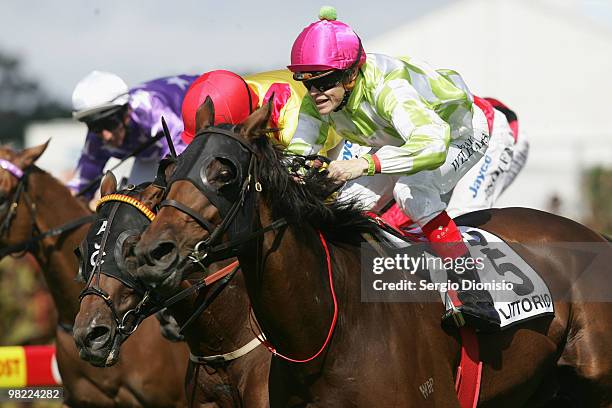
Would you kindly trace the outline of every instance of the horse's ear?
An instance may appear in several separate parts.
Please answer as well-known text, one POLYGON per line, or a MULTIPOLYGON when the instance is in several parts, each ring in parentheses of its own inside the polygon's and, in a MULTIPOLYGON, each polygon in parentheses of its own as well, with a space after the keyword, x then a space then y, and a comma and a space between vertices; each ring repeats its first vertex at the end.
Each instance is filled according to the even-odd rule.
MULTIPOLYGON (((141 195, 141 201, 150 208, 157 207, 162 200, 167 188, 162 187, 152 182, 149 186, 144 189, 141 195)), ((164 169, 164 179, 167 181, 172 175, 176 167, 176 161, 171 161, 173 162, 168 163, 164 169)))
POLYGON ((167 180, 171 177, 174 172, 175 168, 176 170, 177 163, 175 160, 167 165, 166 166, 164 170, 164 175, 166 180, 167 180))
POLYGON ((102 198, 103 197, 107 195, 115 193, 117 190, 117 181, 114 175, 111 171, 107 171, 102 181, 100 190, 102 198))
POLYGON ((198 109, 196 116, 196 135, 202 130, 207 127, 214 125, 214 119, 215 115, 214 104, 210 96, 207 96, 204 102, 198 109))
POLYGON ((161 202, 165 193, 165 189, 152 183, 144 189, 140 195, 140 201, 150 208, 154 208, 158 206, 161 202))
POLYGON ((268 102, 249 116, 241 125, 242 125, 240 133, 242 137, 248 140, 255 139, 263 134, 259 131, 266 129, 271 115, 274 97, 272 93, 268 102))
POLYGON ((24 169, 31 165, 43 154, 47 147, 51 139, 44 143, 40 145, 22 150, 15 159, 15 164, 22 169, 24 169))

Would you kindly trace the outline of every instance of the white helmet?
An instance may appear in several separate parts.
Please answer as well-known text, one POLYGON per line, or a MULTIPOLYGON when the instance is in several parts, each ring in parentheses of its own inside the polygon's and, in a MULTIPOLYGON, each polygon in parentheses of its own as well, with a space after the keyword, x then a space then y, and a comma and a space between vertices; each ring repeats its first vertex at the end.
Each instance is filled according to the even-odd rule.
POLYGON ((108 115, 128 103, 129 97, 127 84, 118 76, 112 73, 99 71, 93 71, 77 83, 72 95, 73 113, 73 118, 80 121, 95 120, 108 115))

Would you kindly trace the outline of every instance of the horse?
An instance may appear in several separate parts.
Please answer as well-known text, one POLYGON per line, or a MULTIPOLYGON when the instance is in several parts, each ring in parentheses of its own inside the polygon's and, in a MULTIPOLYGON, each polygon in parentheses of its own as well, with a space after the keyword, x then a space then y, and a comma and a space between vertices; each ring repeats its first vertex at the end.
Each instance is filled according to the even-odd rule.
MULTIPOLYGON (((184 279, 181 290, 190 292, 188 296, 168 307, 169 311, 183 328, 185 340, 189 346, 191 357, 187 372, 186 385, 189 406, 242 407, 268 407, 267 374, 269 370, 270 354, 254 337, 249 324, 250 306, 241 274, 226 277, 232 280, 216 299, 215 283, 210 282, 205 290, 191 291, 192 282, 184 279), (204 301, 209 305, 195 321, 193 310, 198 308, 204 301)), ((146 209, 156 208, 164 192, 163 187, 155 182, 143 187, 117 192, 117 183, 112 173, 107 173, 101 184, 102 200, 110 199, 107 203, 100 206, 94 222, 81 246, 82 253, 97 248, 105 254, 96 283, 98 289, 83 292, 100 296, 83 296, 75 323, 76 340, 84 354, 94 361, 106 362, 112 351, 120 347, 122 341, 135 331, 139 320, 159 307, 154 303, 148 304, 142 302, 145 297, 152 296, 160 303, 177 294, 160 294, 153 290, 149 293, 130 277, 129 266, 134 264, 130 257, 130 250, 139 232, 149 224, 150 220, 145 214, 153 215, 153 211, 146 213, 146 209), (109 237, 105 246, 99 244, 101 238, 100 227, 104 222, 109 237), (103 339, 95 340, 102 345, 97 347, 85 344, 84 339, 92 338, 97 335, 103 339), (132 320, 132 327, 118 328, 126 321, 125 316, 132 320), (110 201, 114 196, 126 201, 110 201), (136 201, 125 200, 127 196, 136 201), (109 216, 114 211, 112 222, 109 216)), ((221 266, 226 266, 222 261, 209 270, 213 272, 221 266)), ((88 271, 90 286, 93 275, 88 271)), ((88 265, 83 265, 80 270, 85 270, 88 265)), ((193 276, 188 270, 184 275, 193 276)), ((167 172, 174 167, 169 164, 167 172)), ((86 263, 90 256, 85 256, 86 263)))
MULTIPOLYGON (((328 204, 322 198, 334 189, 336 183, 316 174, 310 179, 297 177, 286 169, 291 158, 279 152, 266 138, 271 105, 262 106, 237 127, 213 126, 214 107, 209 99, 197 111, 197 136, 184 152, 171 179, 165 203, 134 249, 139 265, 134 274, 152 285, 171 285, 171 273, 193 255, 206 262, 237 254, 257 321, 275 355, 271 364, 269 385, 271 407, 378 406, 459 407, 453 374, 459 358, 460 344, 457 328, 442 326, 439 319, 444 309, 437 292, 421 292, 419 302, 391 303, 360 302, 360 233, 373 233, 358 204, 347 200, 328 204), (425 384, 431 385, 429 393, 421 392, 425 384)), ((483 365, 479 404, 483 407, 552 406, 608 407, 612 402, 612 357, 609 347, 612 325, 612 303, 589 300, 605 298, 608 287, 589 277, 580 277, 582 261, 572 251, 551 249, 545 244, 557 242, 580 242, 605 246, 608 261, 598 264, 599 273, 610 269, 610 246, 600 235, 573 221, 544 212, 522 208, 482 210, 457 219, 460 225, 477 226, 509 242, 543 244, 539 247, 516 250, 548 282, 557 282, 569 291, 566 297, 554 299, 555 315, 539 317, 500 332, 476 333, 483 365)))
MULTIPOLYGON (((41 267, 58 312, 58 327, 56 331, 56 358, 64 389, 64 406, 95 407, 186 407, 186 399, 181 380, 185 374, 188 352, 185 345, 169 343, 159 335, 160 327, 156 319, 147 319, 133 340, 125 345, 125 352, 119 364, 109 369, 97 368, 80 359, 72 337, 73 322, 78 311, 78 296, 84 286, 75 280, 78 268, 74 250, 84 236, 87 227, 83 225, 59 235, 47 237, 24 247, 32 253, 41 267), (155 358, 151 358, 151 350, 155 350, 155 358)), ((33 164, 43 153, 48 143, 17 152, 5 147, 0 148, 0 249, 7 249, 25 242, 33 242, 45 232, 78 218, 92 214, 59 181, 33 164)))

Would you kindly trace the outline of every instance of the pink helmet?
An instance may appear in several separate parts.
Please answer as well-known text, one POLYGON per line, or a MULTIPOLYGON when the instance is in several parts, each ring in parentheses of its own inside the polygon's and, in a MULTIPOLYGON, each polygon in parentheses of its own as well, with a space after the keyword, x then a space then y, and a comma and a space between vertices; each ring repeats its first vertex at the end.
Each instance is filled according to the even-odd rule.
POLYGON ((311 24, 302 31, 294 43, 291 52, 291 64, 287 67, 294 72, 322 71, 333 69, 344 70, 363 65, 367 59, 359 38, 349 26, 336 20, 336 10, 329 6, 323 6, 320 11, 319 16, 320 20, 311 24))

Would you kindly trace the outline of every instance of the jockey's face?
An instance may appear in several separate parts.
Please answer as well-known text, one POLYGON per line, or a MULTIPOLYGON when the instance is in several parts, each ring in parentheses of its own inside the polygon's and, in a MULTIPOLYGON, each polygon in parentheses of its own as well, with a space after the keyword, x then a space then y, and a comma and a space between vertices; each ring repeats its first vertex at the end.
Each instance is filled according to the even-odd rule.
POLYGON ((330 113, 340 105, 344 97, 346 91, 345 90, 342 83, 341 83, 336 86, 325 91, 321 91, 313 86, 309 89, 309 93, 311 97, 315 103, 317 109, 321 115, 325 115, 330 113))
POLYGON ((329 71, 317 72, 295 73, 294 78, 301 81, 305 87, 306 87, 318 110, 321 115, 329 114, 341 105, 347 91, 353 88, 357 74, 357 70, 348 74, 346 71, 334 70, 329 71))
POLYGON ((107 130, 103 130, 97 135, 102 139, 104 143, 110 145, 114 147, 120 147, 123 143, 125 139, 126 129, 125 125, 122 124, 112 131, 107 130))
POLYGON ((126 113, 118 117, 114 121, 113 118, 105 120, 100 126, 90 126, 90 130, 94 132, 105 144, 115 147, 120 147, 124 143, 127 131, 127 126, 129 123, 129 114, 127 111, 126 113))

